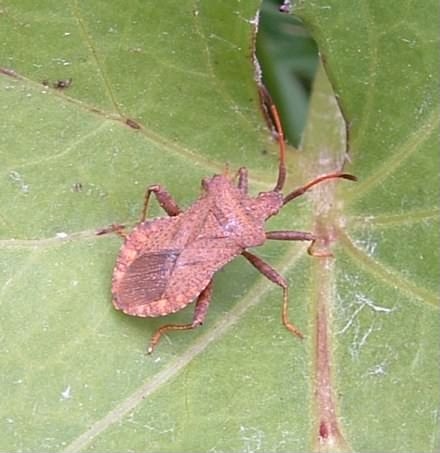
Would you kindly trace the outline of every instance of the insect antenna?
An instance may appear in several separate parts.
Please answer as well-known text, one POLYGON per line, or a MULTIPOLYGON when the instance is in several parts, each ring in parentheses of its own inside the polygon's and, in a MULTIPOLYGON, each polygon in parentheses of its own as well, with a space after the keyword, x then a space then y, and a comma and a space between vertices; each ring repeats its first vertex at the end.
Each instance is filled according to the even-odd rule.
POLYGON ((276 184, 273 190, 275 192, 280 192, 284 186, 286 178, 285 151, 285 139, 278 111, 266 87, 262 83, 258 87, 258 91, 260 99, 260 104, 267 123, 273 134, 277 138, 279 145, 279 161, 278 176, 276 184))
POLYGON ((308 183, 294 190, 285 196, 283 200, 283 205, 284 205, 296 198, 302 195, 314 186, 322 182, 330 179, 341 178, 353 181, 357 181, 357 177, 353 175, 347 173, 339 172, 334 172, 332 173, 324 174, 312 180, 308 183))
POLYGON ((275 105, 273 103, 270 105, 270 109, 275 126, 277 133, 278 137, 277 137, 279 145, 279 161, 278 176, 276 184, 273 191, 280 192, 283 188, 285 183, 286 177, 285 151, 285 143, 284 134, 278 112, 275 105))

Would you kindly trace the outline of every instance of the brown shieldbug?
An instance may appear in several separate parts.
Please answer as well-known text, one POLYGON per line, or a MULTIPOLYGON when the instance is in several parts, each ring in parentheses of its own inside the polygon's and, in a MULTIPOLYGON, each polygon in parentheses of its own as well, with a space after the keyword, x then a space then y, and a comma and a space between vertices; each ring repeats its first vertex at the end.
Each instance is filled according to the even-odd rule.
POLYGON ((283 289, 282 322, 289 331, 302 338, 301 332, 288 320, 288 285, 286 279, 260 258, 249 252, 247 248, 260 246, 267 240, 311 241, 308 252, 317 239, 313 233, 298 231, 264 231, 265 220, 279 212, 282 207, 304 193, 317 184, 330 179, 341 178, 356 180, 355 176, 341 172, 335 172, 322 175, 286 195, 281 194, 286 176, 284 137, 276 109, 272 104, 271 111, 278 134, 279 148, 279 165, 277 182, 273 190, 261 193, 254 197, 248 195, 248 173, 245 167, 239 168, 236 183, 225 174, 202 179, 202 193, 198 200, 183 212, 171 195, 160 184, 147 187, 141 219, 131 232, 125 233, 123 225, 114 225, 97 233, 116 232, 125 239, 118 256, 112 279, 112 293, 114 307, 129 315, 143 317, 154 317, 163 316, 179 311, 195 300, 195 308, 192 322, 187 324, 166 324, 157 329, 150 341, 148 352, 151 353, 164 333, 175 330, 191 330, 202 324, 207 313, 212 294, 213 277, 216 272, 238 255, 242 255, 257 269, 271 281, 283 289), (170 217, 147 220, 147 209, 151 194, 155 195, 160 205, 170 217))

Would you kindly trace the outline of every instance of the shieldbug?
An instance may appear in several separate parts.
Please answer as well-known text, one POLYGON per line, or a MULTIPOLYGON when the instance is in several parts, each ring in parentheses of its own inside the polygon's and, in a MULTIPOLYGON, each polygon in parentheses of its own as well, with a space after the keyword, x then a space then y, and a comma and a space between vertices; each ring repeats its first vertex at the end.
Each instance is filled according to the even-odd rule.
POLYGON ((295 335, 302 337, 301 333, 288 319, 288 285, 286 279, 260 258, 246 249, 260 246, 267 240, 310 241, 309 251, 317 238, 313 233, 298 231, 265 231, 264 224, 268 218, 277 214, 281 208, 321 182, 337 178, 356 180, 355 176, 339 171, 322 175, 286 195, 282 194, 286 176, 284 136, 275 106, 270 107, 278 136, 279 148, 278 177, 274 188, 267 192, 261 192, 255 197, 248 195, 248 171, 244 166, 237 171, 236 182, 225 174, 202 179, 202 195, 184 212, 165 188, 159 185, 152 185, 147 188, 141 218, 131 232, 127 233, 122 225, 114 225, 97 233, 116 232, 124 238, 113 273, 112 284, 113 303, 115 308, 129 315, 141 317, 155 317, 164 316, 181 310, 196 300, 192 322, 187 324, 167 324, 160 327, 152 336, 148 349, 150 354, 164 333, 176 330, 191 330, 202 324, 207 313, 212 294, 214 273, 241 254, 268 279, 283 289, 282 320, 285 327, 295 335), (168 216, 147 221, 147 207, 153 193, 168 216))

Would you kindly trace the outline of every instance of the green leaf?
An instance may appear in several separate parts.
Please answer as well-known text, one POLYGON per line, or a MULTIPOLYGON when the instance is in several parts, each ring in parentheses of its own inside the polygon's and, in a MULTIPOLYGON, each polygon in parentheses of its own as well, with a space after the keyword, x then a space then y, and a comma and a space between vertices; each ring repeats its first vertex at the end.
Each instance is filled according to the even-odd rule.
MULTIPOLYGON (((112 270, 121 242, 116 236, 96 236, 94 231, 114 223, 135 224, 140 215, 146 185, 161 182, 185 208, 198 196, 202 176, 223 172, 227 161, 232 173, 243 164, 249 168, 251 193, 273 188, 278 154, 259 112, 249 48, 257 2, 80 2, 22 2, 1 2, 0 107, 1 198, 0 227, 1 366, 0 451, 307 451, 313 450, 397 451, 436 451, 438 447, 438 262, 438 155, 438 72, 435 63, 437 34, 432 3, 414 4, 333 1, 301 3, 296 9, 315 36, 350 129, 350 160, 344 168, 360 177, 357 184, 346 181, 324 184, 268 222, 268 229, 313 229, 330 242, 319 241, 318 250, 330 248, 335 258, 310 258, 304 244, 272 243, 254 251, 289 280, 290 318, 307 336, 301 343, 280 324, 281 291, 240 258, 217 273, 213 299, 205 325, 193 332, 167 334, 150 358, 144 353, 151 334, 165 322, 189 322, 193 307, 166 318, 144 319, 126 316, 112 308, 110 291, 112 270), (72 78, 71 86, 63 90, 51 88, 54 82, 72 78)), ((289 152, 289 189, 325 171, 334 170, 345 157, 345 133, 325 80, 318 80, 303 151, 289 152)), ((152 203, 151 216, 163 215, 156 203, 152 203)))
MULTIPOLYGON (((357 186, 348 188, 335 234, 338 238, 337 268, 334 274, 336 295, 321 311, 332 308, 331 324, 333 393, 340 432, 333 436, 343 449, 359 451, 436 451, 438 447, 439 370, 436 365, 439 350, 438 309, 439 242, 438 215, 438 72, 436 68, 437 28, 433 21, 425 20, 436 6, 431 1, 421 5, 408 5, 403 11, 399 2, 375 3, 359 2, 301 3, 297 11, 316 38, 330 78, 349 126, 349 169, 360 178, 357 186)), ((338 154, 337 137, 344 137, 344 130, 332 128, 334 113, 325 103, 332 103, 325 93, 314 93, 321 107, 313 110, 319 114, 311 117, 306 145, 307 159, 316 162, 338 154)), ((318 398, 315 408, 319 414, 327 415, 318 398)), ((323 442, 328 448, 331 442, 323 442)))

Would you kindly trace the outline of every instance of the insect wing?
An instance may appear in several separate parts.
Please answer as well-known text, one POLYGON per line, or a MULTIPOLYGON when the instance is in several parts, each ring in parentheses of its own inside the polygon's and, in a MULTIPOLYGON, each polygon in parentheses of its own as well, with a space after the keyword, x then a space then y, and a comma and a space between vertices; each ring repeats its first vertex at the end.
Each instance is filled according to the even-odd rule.
POLYGON ((140 316, 157 316, 162 314, 163 309, 154 302, 162 300, 169 278, 175 266, 180 252, 173 244, 173 237, 180 226, 176 218, 165 218, 139 224, 130 234, 121 249, 113 275, 112 289, 114 306, 128 314, 140 316))
POLYGON ((168 280, 174 268, 180 251, 172 250, 164 250, 157 252, 148 252, 141 255, 131 264, 126 273, 124 278, 121 282, 119 289, 119 293, 120 299, 126 301, 130 306, 134 306, 142 304, 147 304, 153 301, 161 298, 167 286, 168 280))

